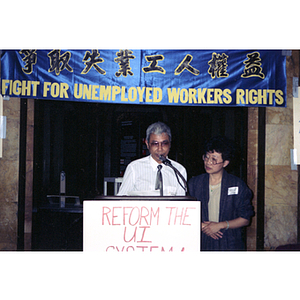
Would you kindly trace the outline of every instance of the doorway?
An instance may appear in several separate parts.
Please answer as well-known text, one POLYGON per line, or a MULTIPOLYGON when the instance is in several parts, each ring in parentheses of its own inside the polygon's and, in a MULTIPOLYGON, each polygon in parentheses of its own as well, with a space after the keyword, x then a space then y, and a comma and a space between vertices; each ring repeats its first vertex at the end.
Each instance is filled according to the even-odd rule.
POLYGON ((186 167, 189 179, 204 172, 201 153, 205 139, 215 135, 225 135, 235 141, 240 150, 237 163, 231 166, 230 172, 246 181, 247 167, 247 108, 163 106, 104 104, 100 103, 35 100, 34 161, 32 245, 32 250, 82 250, 82 211, 49 209, 49 195, 60 195, 60 188, 61 172, 65 172, 66 180, 65 195, 78 197, 81 206, 84 199, 96 197, 103 194, 103 185, 104 177, 118 177, 122 176, 127 165, 131 161, 148 154, 144 142, 146 128, 153 122, 162 121, 169 125, 172 131, 172 144, 169 156, 186 167))

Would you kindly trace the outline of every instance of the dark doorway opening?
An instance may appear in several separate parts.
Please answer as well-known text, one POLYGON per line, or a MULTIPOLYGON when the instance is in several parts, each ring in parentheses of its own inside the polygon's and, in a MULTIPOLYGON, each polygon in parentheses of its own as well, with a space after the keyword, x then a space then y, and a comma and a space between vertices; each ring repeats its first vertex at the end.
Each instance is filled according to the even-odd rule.
POLYGON ((34 196, 32 250, 82 250, 82 211, 78 210, 69 210, 49 209, 49 195, 60 195, 60 175, 63 170, 66 175, 66 196, 77 196, 81 205, 84 199, 91 198, 103 194, 103 183, 104 177, 120 177, 131 160, 147 155, 147 151, 144 142, 146 128, 153 122, 162 121, 169 125, 172 131, 172 144, 169 156, 187 167, 188 179, 204 172, 201 156, 201 151, 205 139, 215 135, 221 134, 233 139, 238 145, 241 152, 236 164, 231 166, 230 172, 246 181, 247 169, 247 108, 201 107, 170 106, 128 105, 76 102, 35 100, 34 196))

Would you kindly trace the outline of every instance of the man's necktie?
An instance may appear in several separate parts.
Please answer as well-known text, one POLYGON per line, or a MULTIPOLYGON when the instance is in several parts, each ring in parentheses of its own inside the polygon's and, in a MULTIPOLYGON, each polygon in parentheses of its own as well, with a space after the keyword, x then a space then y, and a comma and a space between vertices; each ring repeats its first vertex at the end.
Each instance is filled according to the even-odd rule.
POLYGON ((157 173, 155 188, 157 191, 159 188, 160 192, 160 196, 163 196, 163 184, 162 175, 161 171, 162 165, 158 165, 157 168, 158 168, 157 173))

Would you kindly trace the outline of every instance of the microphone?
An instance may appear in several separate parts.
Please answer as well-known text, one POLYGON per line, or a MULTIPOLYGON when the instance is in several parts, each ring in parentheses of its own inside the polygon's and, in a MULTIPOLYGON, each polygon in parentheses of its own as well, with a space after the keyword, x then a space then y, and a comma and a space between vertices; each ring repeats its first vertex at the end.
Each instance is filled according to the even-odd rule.
POLYGON ((162 162, 164 164, 170 167, 174 170, 177 180, 180 185, 185 191, 186 193, 187 191, 187 183, 185 179, 181 173, 172 165, 170 160, 168 160, 165 156, 161 155, 160 154, 159 158, 162 162), (184 186, 183 186, 178 177, 178 176, 180 177, 184 184, 184 186))
POLYGON ((160 154, 159 158, 162 162, 163 163, 167 165, 172 165, 170 161, 171 160, 168 160, 165 156, 161 155, 160 154))

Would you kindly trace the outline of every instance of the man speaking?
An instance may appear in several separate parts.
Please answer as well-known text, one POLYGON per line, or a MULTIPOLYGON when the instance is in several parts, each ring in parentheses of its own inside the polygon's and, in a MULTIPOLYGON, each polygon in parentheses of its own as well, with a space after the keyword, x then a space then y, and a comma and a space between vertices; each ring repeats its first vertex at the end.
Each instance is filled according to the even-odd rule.
POLYGON ((125 195, 130 196, 140 195, 143 196, 186 196, 186 185, 187 173, 185 168, 180 164, 167 158, 171 147, 171 130, 167 125, 161 122, 156 122, 149 126, 146 131, 146 144, 150 154, 149 156, 138 159, 132 162, 127 166, 120 189, 118 193, 119 196, 125 195))

